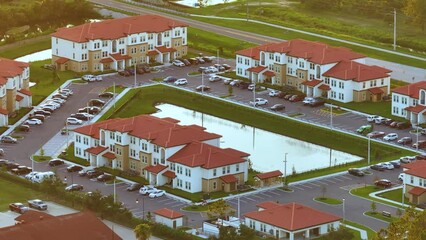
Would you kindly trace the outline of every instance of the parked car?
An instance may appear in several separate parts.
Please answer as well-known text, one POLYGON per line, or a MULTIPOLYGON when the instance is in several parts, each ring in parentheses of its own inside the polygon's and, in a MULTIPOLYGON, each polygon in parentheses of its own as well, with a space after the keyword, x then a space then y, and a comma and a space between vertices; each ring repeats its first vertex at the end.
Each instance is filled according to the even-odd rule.
POLYGON ((197 57, 195 58, 199 61, 197 62, 201 64, 207 63, 206 62, 203 58, 199 57, 197 57))
POLYGON ((285 109, 285 106, 282 104, 274 104, 270 109, 274 111, 280 111, 285 109))
POLYGON ((149 194, 150 199, 151 198, 155 198, 163 196, 165 193, 165 191, 163 190, 156 190, 152 192, 149 194))
POLYGON ((47 117, 51 116, 51 112, 40 109, 37 110, 36 111, 35 109, 34 114, 39 114, 43 115, 47 117))
POLYGON ((65 104, 66 102, 66 100, 59 98, 52 98, 51 101, 55 102, 61 105, 61 106, 65 104))
POLYGON ((83 168, 83 167, 76 165, 71 165, 67 167, 67 171, 70 172, 78 172, 82 170, 83 168))
POLYGON ((189 58, 188 60, 191 64, 196 65, 194 64, 199 64, 199 63, 198 59, 194 58, 189 58))
POLYGON ((151 71, 151 67, 147 64, 138 64, 137 67, 137 69, 141 69, 142 70, 146 73, 152 72, 151 71))
POLYGON ((102 92, 104 93, 100 93, 98 96, 98 97, 103 98, 110 98, 114 97, 114 93, 112 92, 102 92))
POLYGON ((323 106, 325 103, 325 101, 321 99, 317 98, 315 98, 314 101, 310 102, 312 103, 307 104, 312 107, 323 106))
POLYGON ((378 116, 380 117, 375 118, 374 123, 379 125, 385 122, 386 118, 382 117, 378 116))
POLYGON ((348 173, 355 176, 359 176, 361 177, 365 175, 363 171, 359 169, 355 168, 350 168, 349 170, 348 168, 348 173))
POLYGON ((255 106, 266 105, 268 104, 268 100, 267 100, 263 98, 257 98, 253 101, 248 102, 251 104, 249 105, 255 106))
POLYGON ((396 133, 390 133, 383 137, 384 140, 389 141, 393 141, 398 139, 398 134, 396 133))
POLYGON ((93 106, 89 107, 86 107, 78 109, 78 112, 81 113, 87 113, 92 115, 97 114, 101 111, 101 108, 93 106))
POLYGON ((180 67, 184 67, 186 65, 184 63, 179 60, 176 59, 172 61, 172 65, 180 67))
POLYGON ((376 181, 375 180, 375 184, 377 187, 381 187, 385 188, 393 186, 392 185, 392 184, 389 180, 385 179, 381 179, 376 181))
POLYGON ((83 75, 82 78, 82 80, 87 81, 91 81, 93 79, 94 75, 83 75))
POLYGON ((301 101, 305 98, 301 95, 294 95, 288 100, 291 102, 296 102, 301 101))
POLYGON ((86 112, 78 112, 80 113, 71 114, 70 116, 71 118, 75 118, 83 121, 87 121, 93 118, 95 116, 86 112))
POLYGON ((86 173, 95 169, 92 167, 87 167, 85 168, 84 168, 78 172, 78 175, 81 176, 85 176, 88 174, 86 173))
POLYGON ((57 98, 65 100, 69 99, 68 98, 68 96, 60 93, 55 93, 57 94, 52 95, 52 98, 57 98))
POLYGON ((208 80, 211 82, 217 82, 222 80, 223 79, 219 76, 213 75, 215 76, 211 76, 208 80))
POLYGON ((79 184, 72 184, 68 186, 64 189, 67 191, 81 191, 83 190, 83 186, 79 184))
POLYGON ((411 162, 416 160, 416 157, 414 156, 404 156, 406 157, 401 157, 399 160, 400 162, 405 164, 407 163, 411 163, 411 162))
POLYGON ((139 193, 143 195, 149 194, 157 190, 154 186, 150 185, 146 185, 139 189, 139 193))
POLYGON ((186 78, 179 78, 181 79, 177 79, 174 83, 174 85, 184 85, 188 84, 188 82, 186 78))
POLYGON ((101 175, 100 174, 97 178, 97 181, 101 182, 105 182, 109 181, 114 180, 115 176, 109 174, 105 174, 105 173, 101 175))
POLYGON ((400 168, 401 166, 400 162, 398 161, 392 161, 390 162, 394 167, 395 168, 400 168))
POLYGON ((384 171, 385 170, 385 166, 384 168, 381 164, 374 164, 376 165, 372 165, 371 164, 370 169, 378 171, 384 171))
POLYGON ((68 96, 73 95, 73 91, 69 89, 65 88, 61 89, 60 89, 57 91, 61 94, 66 95, 68 96))
POLYGON ((6 162, 6 169, 9 171, 18 167, 19 166, 21 166, 17 163, 13 162, 6 162))
POLYGON ((11 170, 11 174, 12 173, 16 175, 26 175, 30 173, 31 171, 32 173, 32 168, 25 166, 18 166, 18 167, 11 170))
POLYGON ((368 132, 367 137, 372 138, 377 138, 381 137, 385 135, 385 133, 380 131, 374 131, 369 133, 368 132))
POLYGON ((398 144, 407 145, 412 143, 412 138, 410 137, 404 137, 400 139, 397 141, 398 144))
POLYGON ((48 106, 42 105, 41 108, 43 111, 47 111, 51 113, 56 109, 52 106, 48 106))
POLYGON ((228 79, 224 79, 223 82, 225 85, 230 85, 230 84, 233 80, 230 78, 226 78, 228 79))
POLYGON ((411 123, 407 122, 399 122, 398 124, 397 122, 396 128, 401 129, 407 129, 411 127, 411 123))
POLYGON ((231 70, 231 66, 227 64, 222 64, 222 68, 223 66, 225 70, 231 70))
POLYGON ((371 122, 375 122, 375 119, 381 117, 376 115, 375 115, 371 115, 367 117, 367 121, 371 123, 371 122))
MULTIPOLYGON (((4 149, 0 148, 0 156, 4 156, 5 152, 4 149)), ((8 160, 0 159, 0 167, 1 165, 1 160, 3 160, 3 162, 8 160)))
POLYGON ((250 85, 250 83, 242 81, 240 81, 238 85, 239 88, 242 89, 248 89, 248 88, 250 85))
POLYGON ((12 203, 10 204, 9 205, 9 209, 14 212, 16 212, 22 214, 28 211, 30 209, 23 204, 21 203, 12 203))
POLYGON ((413 148, 420 148, 418 149, 425 148, 426 146, 426 140, 419 140, 419 141, 413 144, 412 145, 413 148))
POLYGON ((256 85, 252 83, 250 84, 249 84, 247 88, 249 91, 253 91, 256 87, 256 85))
POLYGON ((204 85, 200 85, 196 87, 196 91, 209 91, 212 89, 208 86, 204 85))
POLYGON ((315 100, 313 97, 305 97, 302 102, 303 102, 304 105, 308 105, 315 100))
POLYGON ((278 96, 281 92, 277 90, 270 90, 268 94, 270 97, 274 97, 278 96))
POLYGON ((29 173, 24 176, 24 177, 26 180, 30 180, 31 181, 33 177, 34 176, 38 174, 40 172, 38 172, 33 171, 29 173))
POLYGON ((289 100, 293 95, 294 94, 288 94, 284 96, 283 99, 285 100, 289 100))
POLYGON ((395 128, 396 128, 398 123, 400 122, 394 121, 388 125, 390 126, 388 127, 395 128))
POLYGON ((418 154, 420 155, 416 155, 415 159, 416 157, 416 160, 426 160, 426 155, 424 154, 418 154))
POLYGON ((129 77, 131 75, 129 71, 127 70, 122 70, 118 71, 118 74, 121 76, 129 77))
POLYGON ((32 116, 31 119, 37 119, 41 121, 42 124, 46 119, 46 117, 44 115, 36 114, 32 116))
POLYGON ((30 208, 34 208, 40 210, 47 210, 48 207, 46 203, 43 201, 39 199, 34 199, 32 200, 28 200, 28 204, 30 208))
POLYGON ((386 126, 390 126, 394 121, 394 120, 387 118, 384 122, 384 123, 386 126))
POLYGON ((229 85, 237 87, 239 87, 239 84, 243 81, 236 79, 232 80, 229 84, 229 85))
POLYGON ((5 143, 17 143, 17 139, 12 137, 13 136, 3 136, 0 138, 0 142, 5 143))
POLYGON ((56 166, 63 165, 65 162, 63 160, 59 159, 53 159, 49 161, 48 165, 51 166, 56 166))
POLYGON ((96 178, 101 175, 105 173, 104 172, 99 170, 93 169, 95 170, 91 170, 87 171, 86 176, 89 178, 96 178))
POLYGON ((205 56, 201 57, 205 62, 210 63, 217 57, 214 56, 205 56))
POLYGON ((142 187, 141 184, 137 183, 131 183, 131 185, 130 183, 126 189, 128 191, 135 191, 141 188, 142 187))
POLYGON ((68 117, 66 120, 66 123, 69 125, 81 125, 83 123, 82 120, 80 120, 76 118, 72 117, 68 117))
POLYGON ((398 180, 402 182, 403 182, 404 178, 405 173, 404 175, 404 173, 400 173, 398 176, 398 180))
POLYGON ((40 119, 32 118, 31 119, 27 119, 24 123, 24 124, 29 125, 41 125, 43 123, 40 119))
POLYGON ((191 64, 191 62, 187 59, 180 59, 180 61, 184 63, 186 66, 190 66, 191 64))
POLYGON ((89 106, 103 107, 105 105, 105 101, 98 99, 91 99, 88 103, 89 106))
POLYGON ((172 76, 168 76, 162 80, 164 81, 162 82, 171 83, 172 83, 176 81, 177 79, 177 78, 172 76))
POLYGON ((393 170, 395 168, 394 165, 389 162, 384 162, 386 163, 382 163, 382 166, 386 168, 388 170, 393 170))

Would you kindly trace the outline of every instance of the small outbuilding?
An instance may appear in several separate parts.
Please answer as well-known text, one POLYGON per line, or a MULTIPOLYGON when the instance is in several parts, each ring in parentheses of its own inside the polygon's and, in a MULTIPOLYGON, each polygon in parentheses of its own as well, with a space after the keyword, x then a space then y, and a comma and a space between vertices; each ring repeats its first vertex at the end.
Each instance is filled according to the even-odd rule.
POLYGON ((277 170, 269 172, 267 172, 255 175, 254 179, 257 187, 264 187, 274 185, 280 183, 280 177, 283 175, 281 171, 277 170))
POLYGON ((155 211, 155 222, 163 224, 169 227, 174 229, 183 226, 183 220, 184 214, 181 213, 167 208, 163 208, 155 211))

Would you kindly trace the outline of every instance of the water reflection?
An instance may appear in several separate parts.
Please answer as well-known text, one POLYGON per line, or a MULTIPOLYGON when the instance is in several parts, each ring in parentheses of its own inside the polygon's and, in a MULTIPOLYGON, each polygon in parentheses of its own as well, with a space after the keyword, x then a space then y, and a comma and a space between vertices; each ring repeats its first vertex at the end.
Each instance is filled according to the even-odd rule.
POLYGON ((29 62, 38 61, 42 60, 51 59, 52 55, 52 53, 51 49, 46 49, 48 50, 45 50, 37 52, 20 57, 15 59, 15 60, 25 62, 29 62))
POLYGON ((234 148, 251 154, 250 159, 252 161, 254 169, 264 172, 278 169, 284 171, 284 162, 285 153, 288 153, 287 158, 287 174, 291 174, 293 167, 297 173, 313 169, 327 167, 333 165, 360 160, 360 157, 327 148, 313 144, 266 131, 205 114, 168 104, 163 104, 156 107, 162 110, 152 115, 159 117, 171 117, 180 120, 180 124, 186 125, 195 124, 203 126, 210 132, 216 133, 222 135, 221 143, 221 147, 226 148, 234 148))

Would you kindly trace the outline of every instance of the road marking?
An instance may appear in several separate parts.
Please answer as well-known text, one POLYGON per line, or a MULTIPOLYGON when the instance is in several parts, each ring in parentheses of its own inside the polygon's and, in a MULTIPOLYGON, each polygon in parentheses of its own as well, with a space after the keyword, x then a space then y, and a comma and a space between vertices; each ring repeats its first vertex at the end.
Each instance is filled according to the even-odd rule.
POLYGON ((301 190, 305 190, 305 189, 295 186, 291 186, 291 188, 295 188, 301 190))
POLYGON ((265 194, 261 192, 259 194, 267 197, 268 198, 272 196, 265 194))
POLYGON ((333 179, 341 182, 345 180, 343 180, 337 177, 333 177, 333 179))
MULTIPOLYGON (((245 197, 243 198, 251 201, 256 201, 256 200, 248 197, 245 197)), ((238 200, 237 199, 237 201, 238 201, 238 200)))
POLYGON ((271 193, 275 195, 280 196, 280 194, 272 191, 268 191, 268 193, 271 193))
POLYGON ((258 194, 254 194, 250 196, 258 198, 261 199, 265 199, 263 197, 256 195, 258 194))
POLYGON ((173 208, 181 206, 186 205, 186 203, 181 203, 171 206, 173 208))
POLYGON ((169 205, 178 203, 176 201, 172 201, 173 202, 162 203, 165 205, 169 205))
POLYGON ((322 186, 311 182, 306 183, 309 184, 313 185, 317 187, 318 187, 322 186))
POLYGON ((352 178, 345 176, 340 176, 340 177, 348 180, 352 180, 352 178))
POLYGON ((132 208, 127 210, 131 211, 129 212, 132 212, 139 209, 140 208, 132 208))
POLYGON ((169 200, 173 200, 171 198, 167 198, 165 199, 157 201, 161 203, 162 202, 164 202, 169 200))
MULTIPOLYGON (((303 185, 299 185, 302 187, 306 187, 312 189, 314 187, 308 186, 305 184, 303 185)), ((304 188, 303 190, 305 190, 304 188)))
POLYGON ((333 183, 337 183, 328 179, 322 179, 322 181, 324 181, 329 182, 335 184, 333 183))

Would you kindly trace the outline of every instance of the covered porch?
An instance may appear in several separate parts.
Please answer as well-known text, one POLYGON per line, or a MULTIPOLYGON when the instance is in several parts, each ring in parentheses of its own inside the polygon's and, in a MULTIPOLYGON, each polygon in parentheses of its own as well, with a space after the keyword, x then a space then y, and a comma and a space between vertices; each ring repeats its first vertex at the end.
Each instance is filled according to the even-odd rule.
POLYGON ((150 185, 157 186, 161 186, 166 184, 167 182, 168 177, 164 176, 163 173, 165 173, 167 168, 168 167, 160 164, 156 164, 158 165, 153 165, 145 167, 143 171, 144 171, 144 174, 150 185))
POLYGON ((232 175, 228 175, 222 176, 220 177, 222 189, 222 191, 227 192, 232 192, 237 190, 238 179, 233 175, 231 174, 232 175))
POLYGON ((385 92, 379 87, 374 87, 376 88, 372 88, 368 89, 369 94, 369 98, 371 102, 375 102, 382 101, 385 92))
POLYGON ((412 106, 405 108, 405 109, 407 113, 406 118, 414 125, 421 124, 426 122, 426 116, 425 118, 426 112, 426 106, 418 105, 414 106, 412 106))
POLYGON ((263 73, 266 72, 267 68, 262 66, 255 66, 257 67, 252 67, 247 69, 247 70, 249 73, 249 80, 251 80, 251 82, 258 83, 263 83, 265 79, 264 80, 263 73))
POLYGON ((112 69, 117 70, 123 70, 127 67, 132 65, 131 61, 131 57, 127 55, 123 55, 119 53, 115 53, 117 54, 110 54, 111 58, 114 61, 110 64, 112 64, 112 69))
POLYGON ((309 97, 321 97, 322 95, 322 91, 318 88, 322 82, 321 80, 313 79, 314 80, 309 80, 302 82, 303 88, 303 92, 309 97))
POLYGON ((426 203, 426 188, 417 187, 413 187, 412 189, 408 191, 409 197, 409 202, 417 205, 420 204, 426 203))
POLYGON ((280 184, 282 183, 280 178, 283 174, 281 171, 277 170, 269 172, 258 174, 254 177, 256 187, 263 187, 275 185, 280 184))

